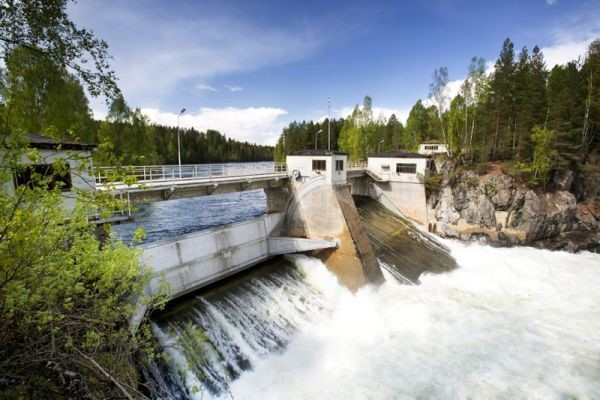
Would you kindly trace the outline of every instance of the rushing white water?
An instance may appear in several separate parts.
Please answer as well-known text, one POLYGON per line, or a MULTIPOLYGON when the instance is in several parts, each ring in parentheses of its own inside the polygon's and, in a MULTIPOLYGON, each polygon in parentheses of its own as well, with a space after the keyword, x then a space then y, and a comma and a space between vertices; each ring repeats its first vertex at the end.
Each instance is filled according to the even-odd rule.
POLYGON ((497 249, 475 244, 469 245, 447 242, 460 267, 451 273, 423 276, 419 286, 400 285, 391 276, 380 289, 365 288, 353 296, 340 286, 319 261, 301 256, 295 261, 310 284, 317 288, 334 307, 329 316, 311 324, 303 325, 282 353, 273 353, 255 362, 253 369, 242 373, 229 387, 234 399, 398 399, 429 398, 452 399, 481 398, 526 399, 600 399, 600 254, 572 254, 524 248, 497 249))
POLYGON ((445 242, 460 267, 449 273, 420 276, 420 285, 403 285, 388 272, 386 284, 378 288, 366 287, 354 295, 344 288, 319 260, 303 256, 290 257, 297 268, 274 267, 273 272, 252 277, 234 288, 226 288, 214 298, 200 297, 189 312, 174 311, 175 317, 154 325, 156 335, 171 356, 171 369, 180 371, 175 378, 188 396, 200 398, 271 399, 454 399, 480 398, 509 399, 600 399, 600 255, 591 253, 573 254, 524 248, 493 248, 482 245, 445 242), (194 327, 200 327, 207 338, 194 337, 194 327), (193 394, 194 388, 207 388, 193 394))

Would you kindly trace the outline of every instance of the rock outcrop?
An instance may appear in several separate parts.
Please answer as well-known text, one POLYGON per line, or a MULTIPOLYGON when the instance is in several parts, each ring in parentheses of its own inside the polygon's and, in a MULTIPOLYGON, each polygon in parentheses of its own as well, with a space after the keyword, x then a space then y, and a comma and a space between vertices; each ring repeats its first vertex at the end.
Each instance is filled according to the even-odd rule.
POLYGON ((503 245, 533 245, 538 247, 571 251, 587 250, 600 251, 600 224, 595 213, 578 206, 575 196, 568 191, 572 182, 572 175, 566 172, 556 175, 553 183, 554 191, 548 192, 531 189, 515 181, 500 170, 499 166, 486 175, 479 176, 472 171, 457 171, 449 161, 438 167, 443 175, 442 187, 438 195, 428 199, 430 224, 440 236, 450 237, 467 240, 484 238, 494 244, 503 245))

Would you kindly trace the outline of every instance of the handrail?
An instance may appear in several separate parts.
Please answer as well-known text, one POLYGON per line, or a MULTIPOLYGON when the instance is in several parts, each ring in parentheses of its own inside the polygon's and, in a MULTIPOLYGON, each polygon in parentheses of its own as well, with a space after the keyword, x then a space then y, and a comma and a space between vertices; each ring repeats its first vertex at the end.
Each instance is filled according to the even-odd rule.
POLYGON ((368 164, 367 163, 366 161, 348 161, 347 164, 347 170, 366 169, 368 164))
POLYGON ((262 163, 231 163, 209 164, 198 164, 180 165, 151 165, 120 167, 96 167, 94 171, 95 181, 97 186, 101 186, 108 182, 118 184, 129 179, 134 181, 138 184, 146 184, 156 182, 160 182, 165 183, 169 182, 196 181, 212 180, 216 178, 222 178, 242 176, 251 176, 277 174, 283 174, 287 172, 286 163, 272 163, 264 162, 262 163))

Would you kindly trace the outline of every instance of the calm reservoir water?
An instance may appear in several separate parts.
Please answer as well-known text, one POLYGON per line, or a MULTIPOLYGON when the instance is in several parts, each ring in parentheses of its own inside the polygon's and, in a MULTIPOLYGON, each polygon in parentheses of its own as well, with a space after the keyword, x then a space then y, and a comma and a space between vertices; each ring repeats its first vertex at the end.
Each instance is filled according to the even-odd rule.
MULTIPOLYGON (((385 272, 386 282, 379 288, 365 287, 352 296, 318 259, 304 256, 278 257, 216 288, 196 293, 154 317, 153 332, 169 356, 168 365, 154 367, 154 378, 171 398, 308 399, 600 399, 600 255, 591 253, 572 254, 525 248, 499 248, 432 239, 371 201, 359 200, 359 211, 385 272)), ((146 226, 150 241, 263 214, 265 198, 261 191, 231 195, 158 203, 142 208, 138 223, 146 226)), ((133 227, 119 228, 123 236, 133 227)))

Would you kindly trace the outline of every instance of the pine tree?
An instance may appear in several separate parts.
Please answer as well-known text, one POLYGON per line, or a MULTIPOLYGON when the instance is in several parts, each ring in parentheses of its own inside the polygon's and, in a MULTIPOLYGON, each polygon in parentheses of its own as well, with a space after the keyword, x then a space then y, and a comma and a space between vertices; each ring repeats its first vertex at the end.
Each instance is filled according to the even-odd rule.
POLYGON ((495 121, 494 134, 490 150, 490 158, 496 159, 509 154, 507 150, 509 141, 511 128, 514 120, 515 79, 514 45, 507 37, 504 42, 498 59, 495 65, 495 71, 491 82, 492 100, 493 110, 495 114, 495 121))

